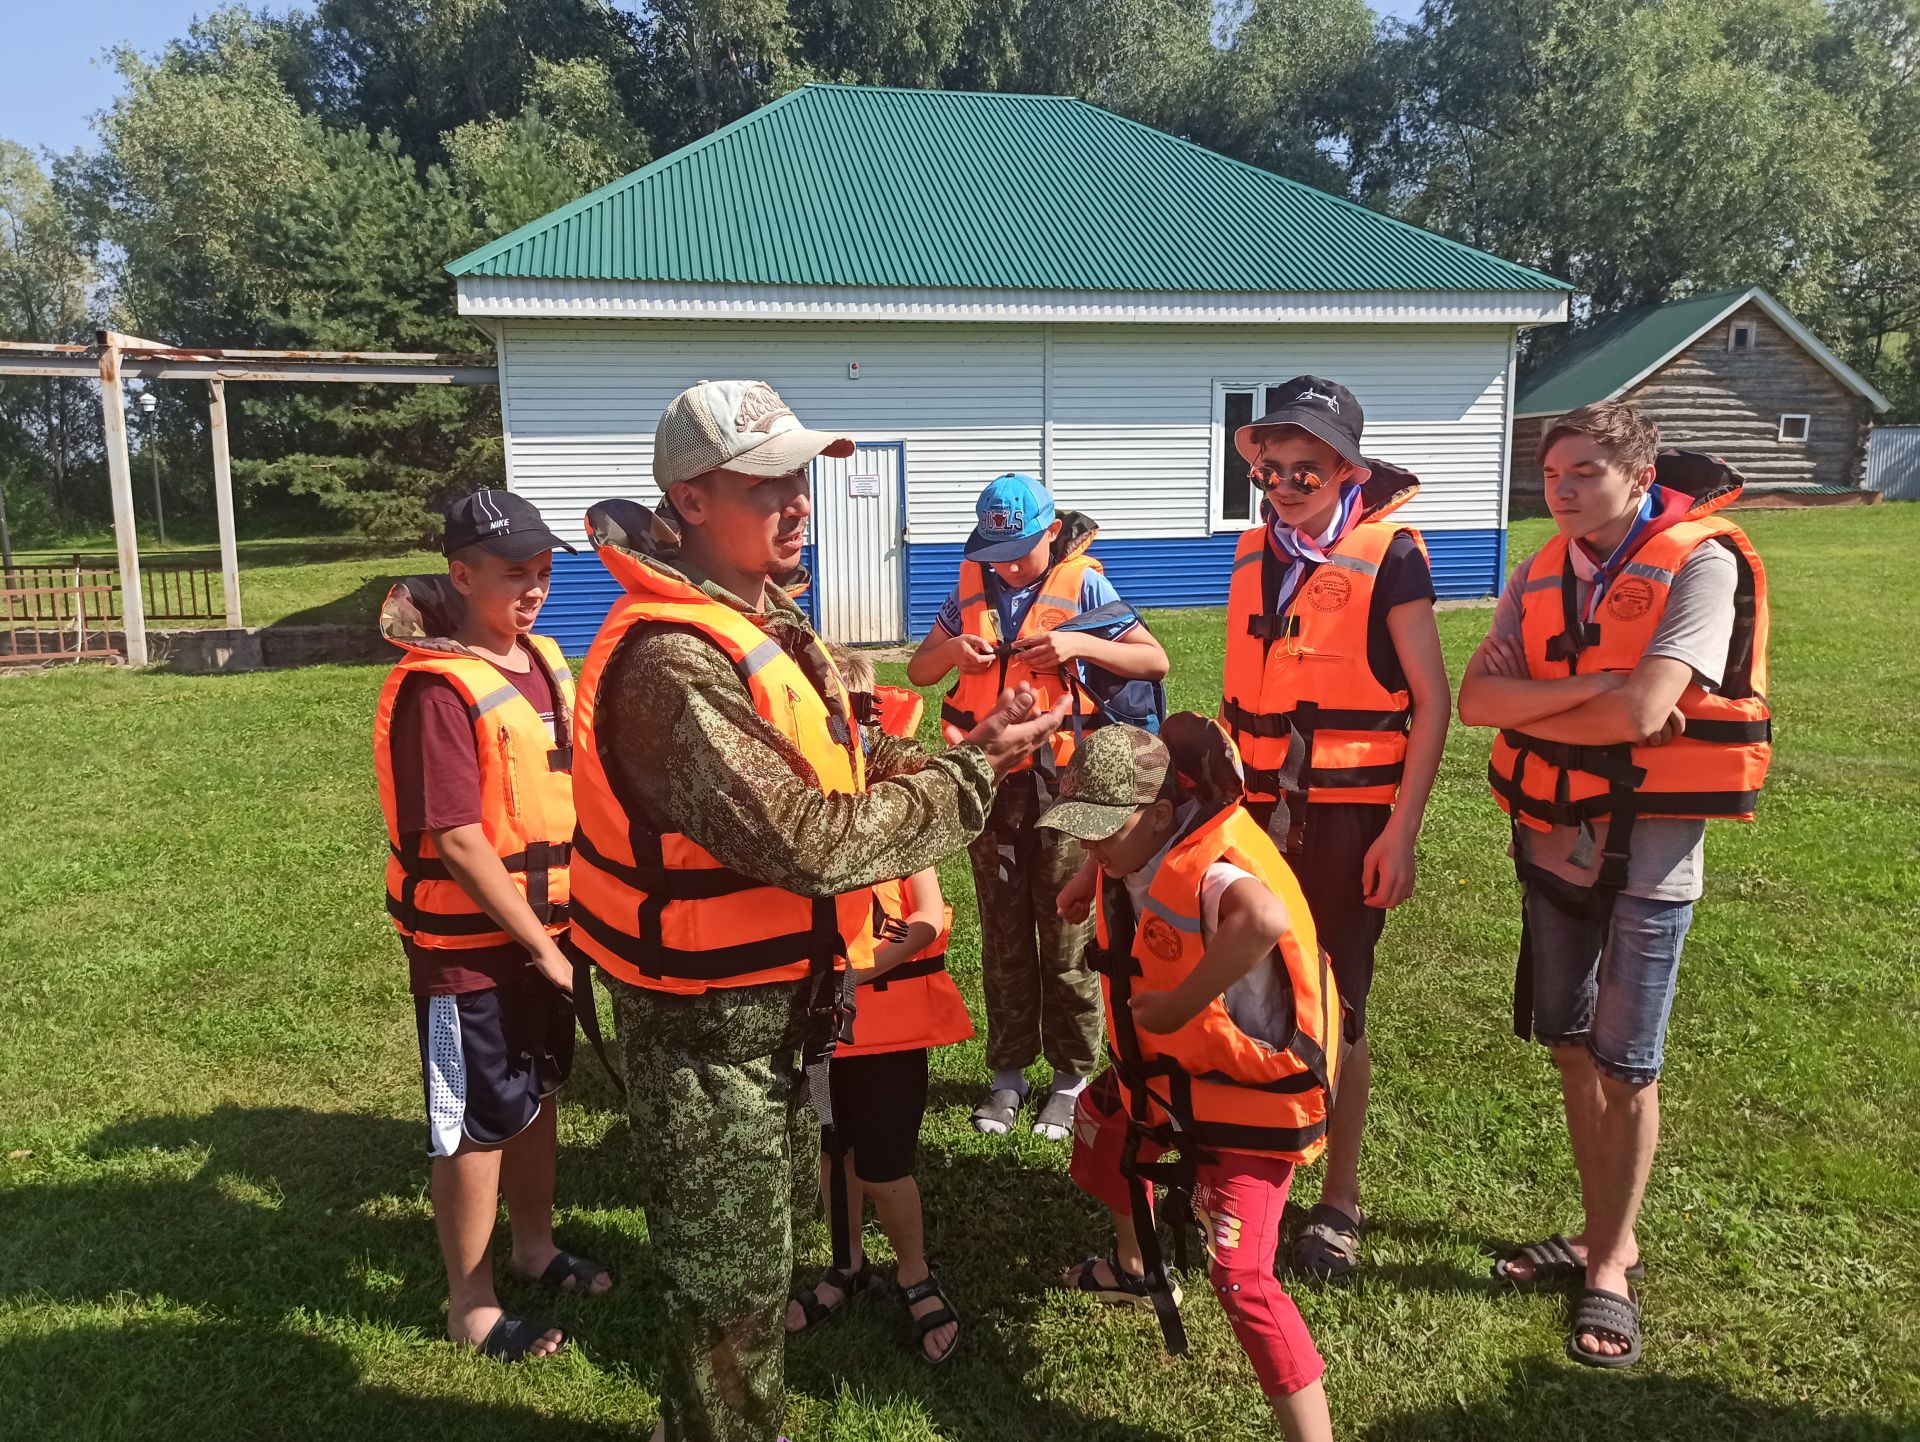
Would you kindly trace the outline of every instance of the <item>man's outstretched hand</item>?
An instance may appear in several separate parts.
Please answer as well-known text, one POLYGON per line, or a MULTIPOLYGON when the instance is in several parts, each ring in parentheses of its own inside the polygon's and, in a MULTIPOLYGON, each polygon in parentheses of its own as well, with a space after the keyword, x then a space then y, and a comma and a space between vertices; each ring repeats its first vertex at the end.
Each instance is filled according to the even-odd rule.
POLYGON ((1062 697, 1050 710, 1034 714, 1035 694, 1030 684, 1023 683, 1003 691, 996 707, 964 738, 985 752, 997 779, 1002 778, 1041 747, 1071 713, 1071 697, 1062 697))

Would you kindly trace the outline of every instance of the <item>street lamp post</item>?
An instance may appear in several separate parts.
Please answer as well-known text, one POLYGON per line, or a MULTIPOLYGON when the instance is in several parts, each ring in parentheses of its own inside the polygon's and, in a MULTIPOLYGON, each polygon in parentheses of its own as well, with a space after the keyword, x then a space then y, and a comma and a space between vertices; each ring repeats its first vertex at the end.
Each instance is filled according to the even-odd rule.
POLYGON ((152 389, 146 389, 139 395, 138 404, 146 420, 146 442, 152 461, 152 478, 159 545, 164 548, 167 544, 162 502, 158 452, 154 442, 157 397, 152 389))

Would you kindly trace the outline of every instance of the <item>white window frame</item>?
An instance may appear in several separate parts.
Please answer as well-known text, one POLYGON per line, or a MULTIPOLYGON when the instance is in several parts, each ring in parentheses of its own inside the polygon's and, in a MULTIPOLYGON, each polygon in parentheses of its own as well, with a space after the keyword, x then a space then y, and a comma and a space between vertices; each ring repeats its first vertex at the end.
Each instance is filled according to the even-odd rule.
POLYGON ((1802 413, 1782 413, 1779 417, 1777 440, 1782 443, 1793 444, 1806 444, 1810 438, 1810 415, 1802 413), (1788 422, 1797 421, 1801 423, 1801 433, 1797 436, 1789 436, 1787 432, 1788 422))
POLYGON ((1757 347, 1757 326, 1751 321, 1732 321, 1729 326, 1727 348, 1729 352, 1751 354, 1757 347), (1741 346, 1737 342, 1740 331, 1747 332, 1747 345, 1741 346))
POLYGON ((1227 532, 1238 533, 1258 524, 1260 513, 1257 495, 1251 497, 1248 518, 1228 517, 1224 512, 1221 480, 1226 457, 1232 449, 1232 437, 1225 432, 1224 405, 1226 394, 1232 391, 1251 391, 1255 397, 1254 418, 1258 419, 1260 402, 1267 388, 1278 385, 1288 377, 1274 377, 1257 380, 1216 378, 1213 382, 1209 423, 1210 441, 1207 489, 1209 533, 1216 534, 1227 532))

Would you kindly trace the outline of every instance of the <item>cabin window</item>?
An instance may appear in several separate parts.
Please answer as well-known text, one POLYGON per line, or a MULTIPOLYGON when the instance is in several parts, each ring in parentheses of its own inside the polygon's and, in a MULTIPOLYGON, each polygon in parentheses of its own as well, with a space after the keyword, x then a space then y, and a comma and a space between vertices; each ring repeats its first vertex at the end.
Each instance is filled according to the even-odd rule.
POLYGON ((1216 530, 1241 529, 1252 523, 1258 511, 1255 493, 1248 477, 1248 464, 1233 444, 1235 432, 1272 408, 1278 401, 1278 384, 1263 382, 1217 382, 1215 387, 1216 453, 1215 482, 1213 494, 1213 525, 1216 530))
POLYGON ((1755 327, 1749 322, 1735 322, 1730 326, 1728 345, 1729 350, 1735 352, 1751 352, 1755 346, 1755 327))
POLYGON ((1779 419, 1778 439, 1782 442, 1804 442, 1808 439, 1810 422, 1809 416, 1804 414, 1782 414, 1779 419))

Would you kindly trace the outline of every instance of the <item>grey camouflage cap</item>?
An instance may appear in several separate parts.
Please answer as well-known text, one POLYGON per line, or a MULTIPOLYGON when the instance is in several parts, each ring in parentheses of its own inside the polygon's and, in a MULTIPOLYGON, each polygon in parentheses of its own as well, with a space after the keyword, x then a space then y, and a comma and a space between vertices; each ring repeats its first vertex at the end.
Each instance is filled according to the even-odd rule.
POLYGON ((1084 841, 1098 841, 1113 835, 1134 812, 1160 798, 1172 763, 1168 748, 1159 738, 1131 725, 1114 724, 1095 731, 1082 742, 1062 776, 1058 800, 1039 818, 1038 824, 1084 841))

